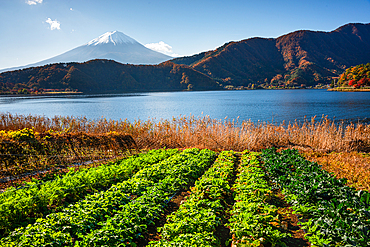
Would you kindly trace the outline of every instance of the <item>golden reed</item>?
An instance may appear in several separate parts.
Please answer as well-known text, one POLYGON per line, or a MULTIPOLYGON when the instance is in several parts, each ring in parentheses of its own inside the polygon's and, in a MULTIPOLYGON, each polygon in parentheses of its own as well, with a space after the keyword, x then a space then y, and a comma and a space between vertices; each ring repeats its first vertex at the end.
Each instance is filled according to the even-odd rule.
MULTIPOLYGON (((295 148, 301 151, 309 160, 316 161, 329 171, 340 177, 344 177, 349 180, 348 184, 357 188, 370 190, 370 154, 370 125, 364 124, 353 124, 336 123, 323 116, 318 122, 315 118, 301 122, 275 124, 266 122, 259 122, 232 120, 226 119, 218 120, 205 116, 201 117, 185 116, 176 117, 170 120, 159 120, 154 119, 145 121, 109 120, 104 118, 93 120, 82 117, 65 117, 59 116, 51 117, 27 115, 19 115, 7 113, 0 113, 0 130, 19 130, 28 128, 41 134, 55 132, 62 136, 68 135, 87 136, 91 139, 114 135, 122 136, 129 135, 134 139, 137 149, 178 148, 182 149, 191 147, 208 148, 216 151, 225 150, 241 151, 245 150, 258 151, 262 149, 271 147, 284 148, 295 148)), ((91 153, 92 156, 100 157, 102 152, 107 150, 96 150, 92 147, 89 153, 85 144, 83 148, 77 149, 81 154, 91 153)), ((70 151, 62 156, 74 157, 73 153, 70 151)), ((108 147, 114 151, 115 147, 108 147)), ((105 153, 102 157, 106 157, 105 153)))
POLYGON ((131 135, 135 141, 139 149, 152 149, 165 147, 170 148, 186 148, 191 147, 208 148, 214 150, 229 150, 242 151, 246 149, 257 151, 270 147, 286 148, 291 147, 311 151, 328 153, 333 152, 349 152, 353 151, 370 152, 370 125, 364 124, 350 124, 336 123, 323 116, 318 122, 315 118, 301 122, 275 124, 267 122, 259 122, 231 120, 227 119, 221 120, 212 119, 207 116, 200 117, 188 116, 175 117, 171 120, 158 120, 154 119, 145 121, 139 120, 132 122, 125 120, 108 120, 104 118, 93 120, 82 117, 67 117, 59 116, 51 117, 27 115, 21 115, 6 113, 0 113, 0 130, 17 130, 25 128, 31 128, 40 133, 52 130, 62 133, 76 133, 83 132, 89 134, 102 134, 113 131, 131 135))

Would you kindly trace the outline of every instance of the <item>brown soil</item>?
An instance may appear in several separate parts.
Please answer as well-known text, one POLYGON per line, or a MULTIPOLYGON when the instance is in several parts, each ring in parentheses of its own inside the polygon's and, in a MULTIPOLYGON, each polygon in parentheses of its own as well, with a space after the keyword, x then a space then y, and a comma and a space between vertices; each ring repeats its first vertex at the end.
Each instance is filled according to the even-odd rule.
POLYGON ((305 239, 304 234, 305 234, 303 230, 298 226, 298 216, 292 213, 294 211, 290 207, 286 209, 286 213, 288 213, 289 217, 287 217, 288 229, 289 233, 291 233, 292 237, 287 238, 285 242, 286 242, 287 246, 297 246, 295 247, 304 246, 311 246, 307 239, 305 239))
POLYGON ((229 217, 227 217, 227 219, 223 222, 224 224, 222 224, 216 228, 215 236, 219 239, 221 243, 220 247, 229 247, 231 245, 231 241, 228 245, 227 243, 231 237, 230 233, 230 229, 225 226, 225 224, 225 223, 229 222, 227 221, 229 217))
POLYGON ((155 221, 155 225, 152 225, 148 227, 146 232, 143 232, 143 238, 138 239, 135 243, 136 243, 138 247, 145 246, 151 241, 155 241, 160 240, 161 237, 159 232, 156 230, 160 227, 163 227, 166 222, 166 217, 172 213, 178 210, 180 206, 182 201, 187 200, 185 199, 189 194, 190 196, 190 192, 182 190, 178 193, 178 194, 174 196, 168 204, 163 213, 159 219, 155 221))
MULTIPOLYGON (((225 205, 224 218, 222 224, 217 227, 215 232, 215 236, 219 239, 221 243, 220 247, 230 247, 231 245, 231 241, 229 242, 231 238, 230 229, 224 225, 229 222, 228 221, 230 217, 230 216, 229 212, 232 208, 235 202, 234 200, 234 196, 230 193, 225 199, 225 201, 227 205, 225 205)), ((241 156, 241 154, 236 154, 236 161, 234 165, 234 171, 229 183, 231 187, 234 184, 237 177, 238 172, 238 168, 240 164, 241 156)))
POLYGON ((300 247, 311 246, 309 242, 304 237, 304 231, 299 227, 298 223, 299 221, 297 215, 293 214, 293 210, 289 204, 285 200, 284 196, 280 190, 275 190, 275 197, 269 202, 279 208, 279 213, 282 217, 282 227, 285 227, 287 232, 292 236, 282 240, 289 247, 300 247))

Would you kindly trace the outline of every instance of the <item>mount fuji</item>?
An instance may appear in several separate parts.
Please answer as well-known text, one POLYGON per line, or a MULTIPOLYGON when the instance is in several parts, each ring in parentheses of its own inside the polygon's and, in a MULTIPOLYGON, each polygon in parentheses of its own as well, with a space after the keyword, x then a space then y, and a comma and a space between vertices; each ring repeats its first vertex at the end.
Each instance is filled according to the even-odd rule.
POLYGON ((115 31, 111 32, 108 32, 96 38, 85 44, 59 55, 36 63, 24 66, 11 68, 0 70, 0 74, 2 72, 32 67, 42 66, 46 64, 76 62, 84 62, 95 59, 103 59, 114 60, 117 62, 125 64, 157 64, 172 59, 172 57, 166 55, 147 48, 132 38, 121 32, 115 31))

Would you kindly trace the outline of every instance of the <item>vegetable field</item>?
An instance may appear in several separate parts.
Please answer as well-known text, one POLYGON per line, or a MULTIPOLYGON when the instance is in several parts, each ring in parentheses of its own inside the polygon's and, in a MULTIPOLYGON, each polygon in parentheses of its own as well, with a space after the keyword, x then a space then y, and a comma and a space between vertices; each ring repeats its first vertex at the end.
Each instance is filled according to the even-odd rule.
POLYGON ((264 150, 259 153, 246 151, 242 152, 227 151, 217 152, 206 149, 191 148, 182 151, 175 149, 162 149, 149 151, 96 167, 74 170, 49 181, 32 181, 19 188, 8 188, 5 192, 0 194, 0 246, 174 246, 351 246, 370 246, 370 193, 366 191, 358 191, 345 185, 345 179, 336 179, 332 174, 325 171, 316 163, 305 160, 296 150, 284 150, 280 152, 273 148, 264 150))

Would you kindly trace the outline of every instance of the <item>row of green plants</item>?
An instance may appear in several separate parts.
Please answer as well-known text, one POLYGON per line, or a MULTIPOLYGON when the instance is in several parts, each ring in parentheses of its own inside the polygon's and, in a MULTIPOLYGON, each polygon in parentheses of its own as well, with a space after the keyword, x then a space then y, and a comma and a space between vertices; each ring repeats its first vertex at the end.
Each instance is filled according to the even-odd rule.
POLYGON ((262 151, 262 157, 268 174, 272 179, 278 188, 282 189, 289 203, 293 205, 294 212, 302 216, 302 228, 307 230, 306 237, 313 246, 370 246, 370 193, 363 191, 358 191, 345 185, 346 179, 337 179, 331 174, 322 169, 317 163, 308 161, 301 157, 297 150, 284 150, 279 153, 273 148, 262 151))
POLYGON ((284 150, 279 152, 274 148, 263 150, 262 154, 244 151, 238 163, 239 152, 225 151, 218 154, 206 149, 201 150, 193 148, 182 151, 161 149, 137 155, 115 162, 89 169, 73 170, 57 179, 45 182, 36 180, 20 188, 10 188, 0 195, 0 222, 3 237, 0 241, 0 246, 135 246, 148 228, 162 217, 168 203, 179 191, 191 187, 191 193, 182 203, 179 209, 167 217, 167 223, 159 230, 162 240, 150 242, 148 246, 219 246, 224 244, 217 230, 230 228, 232 246, 284 246, 289 235, 282 219, 282 213, 277 205, 271 202, 276 199, 276 192, 281 190, 299 217, 301 227, 307 231, 306 237, 313 246, 370 246, 370 193, 346 187, 346 179, 337 179, 317 164, 306 160, 295 150, 284 150))
POLYGON ((3 236, 18 227, 24 226, 35 222, 36 218, 42 217, 52 212, 56 212, 70 203, 80 200, 87 194, 106 189, 113 184, 129 179, 134 174, 141 169, 165 159, 179 152, 175 149, 170 150, 160 149, 132 156, 115 162, 111 162, 94 168, 89 168, 78 170, 72 169, 65 175, 56 179, 44 182, 35 179, 31 182, 26 183, 23 187, 17 189, 10 187, 5 192, 0 194, 0 233, 3 236))
POLYGON ((35 223, 17 229, 1 240, 1 246, 102 246, 134 245, 135 238, 140 237, 141 233, 147 229, 147 225, 152 223, 159 216, 166 204, 174 193, 198 178, 204 171, 208 167, 212 164, 216 157, 216 153, 208 150, 188 149, 154 165, 145 167, 129 179, 112 186, 109 190, 85 196, 86 198, 66 207, 60 212, 50 214, 43 218, 38 218, 35 223))
POLYGON ((249 153, 245 151, 241 161, 236 180, 233 189, 235 196, 235 203, 231 212, 231 216, 227 225, 230 229, 232 236, 232 246, 274 246, 278 245, 285 246, 283 239, 289 236, 281 226, 281 221, 277 206, 269 204, 274 194, 268 179, 259 161, 257 153, 249 153))
POLYGON ((191 193, 177 211, 167 217, 167 223, 160 229, 161 235, 161 240, 151 242, 148 246, 156 247, 175 246, 221 246, 220 239, 217 238, 216 233, 217 227, 224 223, 225 219, 224 211, 228 208, 227 198, 231 197, 231 180, 233 175, 236 158, 234 151, 222 151, 219 155, 212 167, 200 178, 191 189, 191 193))
POLYGON ((147 229, 150 224, 154 224, 154 220, 159 219, 171 197, 178 191, 187 187, 200 177, 209 166, 214 162, 216 154, 212 151, 204 149, 195 156, 189 158, 178 166, 171 167, 170 172, 168 176, 151 187, 147 188, 146 192, 135 200, 129 203, 123 207, 122 211, 118 212, 106 221, 101 223, 101 228, 91 232, 83 237, 81 241, 76 244, 76 246, 116 246, 120 245, 134 246, 136 241, 147 229))

